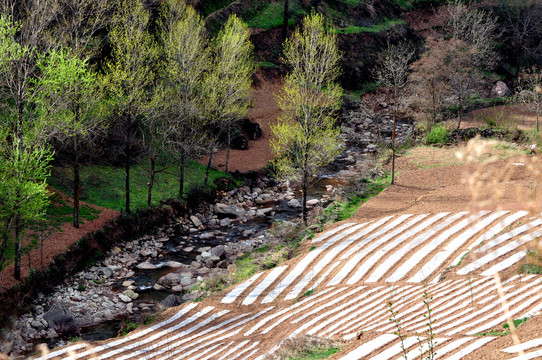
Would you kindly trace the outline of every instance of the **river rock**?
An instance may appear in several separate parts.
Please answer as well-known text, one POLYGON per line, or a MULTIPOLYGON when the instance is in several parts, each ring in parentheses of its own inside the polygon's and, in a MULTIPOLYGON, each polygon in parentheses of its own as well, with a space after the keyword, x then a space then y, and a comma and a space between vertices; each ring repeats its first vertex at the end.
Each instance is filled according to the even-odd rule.
POLYGON ((179 268, 184 266, 185 265, 181 263, 176 261, 168 261, 164 263, 164 267, 165 266, 173 268, 179 268))
POLYGON ((132 290, 127 290, 123 291, 123 294, 127 296, 131 299, 134 300, 138 298, 138 293, 136 293, 132 290))
POLYGON ((132 301, 132 299, 128 296, 123 294, 119 294, 118 296, 122 302, 128 303, 132 301))
POLYGON ((155 283, 153 287, 153 289, 159 291, 164 289, 164 287, 157 283, 155 283))
POLYGON ((182 301, 180 297, 176 295, 170 294, 163 300, 159 303, 160 306, 164 309, 165 309, 180 305, 182 304, 182 301))
POLYGON ((189 277, 183 277, 181 280, 180 284, 185 286, 188 285, 192 284, 192 279, 189 277))
POLYGON ((189 217, 191 218, 190 219, 196 228, 200 227, 202 224, 202 223, 198 217, 193 215, 189 217))
POLYGON ((172 286, 171 291, 178 292, 183 292, 184 290, 184 289, 183 285, 177 285, 173 287, 172 286))
POLYGON ((308 200, 306 204, 308 205, 306 206, 312 207, 317 205, 320 204, 320 200, 316 199, 310 199, 312 200, 308 200))
POLYGON ((128 287, 132 286, 135 282, 136 281, 130 280, 126 280, 128 281, 124 281, 122 284, 123 287, 128 287))
POLYGON ((230 226, 231 222, 232 221, 228 218, 223 218, 225 219, 220 220, 219 225, 222 227, 226 227, 230 226))
POLYGON ((223 217, 237 218, 239 211, 237 207, 224 204, 220 203, 216 203, 215 206, 215 213, 220 216, 223 217))
POLYGON ((299 201, 300 200, 298 200, 294 198, 292 199, 288 202, 288 206, 294 208, 300 207, 301 205, 299 201))
POLYGON ((225 257, 226 251, 224 245, 219 245, 210 249, 210 253, 213 257, 214 256, 221 258, 225 257))
POLYGON ((148 249, 144 249, 140 251, 140 255, 144 257, 147 257, 151 255, 152 254, 152 250, 148 249))
POLYGON ((201 254, 201 256, 203 259, 211 257, 212 255, 211 253, 207 251, 203 251, 201 254))
POLYGON ((214 233, 210 232, 208 232, 201 234, 200 237, 201 240, 208 240, 214 238, 214 233))
POLYGON ((43 319, 45 319, 50 327, 54 329, 59 336, 75 336, 79 334, 79 330, 72 315, 68 311, 66 307, 60 299, 57 299, 53 304, 49 310, 43 315, 43 319))
POLYGON ((38 330, 43 330, 47 328, 48 326, 48 324, 46 320, 42 319, 35 319, 31 321, 30 325, 34 328, 38 330))
POLYGON ((136 266, 138 269, 145 270, 152 270, 160 268, 162 266, 152 264, 149 262, 145 262, 141 263, 136 266))

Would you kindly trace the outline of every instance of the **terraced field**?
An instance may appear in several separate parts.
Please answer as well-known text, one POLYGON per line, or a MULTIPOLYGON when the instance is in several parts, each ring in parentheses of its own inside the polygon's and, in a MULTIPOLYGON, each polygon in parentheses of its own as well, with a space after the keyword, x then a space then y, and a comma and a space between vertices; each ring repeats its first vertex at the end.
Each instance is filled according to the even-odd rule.
MULTIPOLYGON (((78 343, 57 350, 39 359, 191 359, 261 359, 277 350, 284 339, 304 335, 351 340, 350 345, 332 359, 402 359, 402 347, 408 349, 408 359, 418 359, 428 348, 428 307, 430 312, 434 337, 432 349, 438 359, 463 359, 478 353, 491 353, 495 356, 475 358, 518 359, 519 350, 527 353, 522 359, 542 358, 542 339, 537 339, 535 331, 520 345, 494 348, 499 336, 486 336, 492 329, 499 329, 506 320, 493 275, 497 272, 516 272, 518 265, 527 254, 526 244, 542 234, 542 218, 533 218, 525 211, 483 211, 475 213, 467 212, 395 215, 361 223, 344 223, 312 240, 313 250, 280 266, 258 274, 238 285, 199 303, 189 303, 168 311, 166 320, 120 338, 96 344, 78 343), (390 321, 390 304, 400 322, 401 332, 406 336, 402 342, 396 334, 396 324, 390 321)), ((503 297, 514 319, 531 317, 542 310, 542 275, 516 275, 502 281, 503 297)))

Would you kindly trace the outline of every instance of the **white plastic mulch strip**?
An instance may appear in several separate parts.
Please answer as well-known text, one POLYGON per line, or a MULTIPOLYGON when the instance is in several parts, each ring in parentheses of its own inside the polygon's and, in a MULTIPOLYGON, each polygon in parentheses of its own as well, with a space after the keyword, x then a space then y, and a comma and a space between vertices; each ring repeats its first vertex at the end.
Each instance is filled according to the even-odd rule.
POLYGON ((327 238, 344 229, 353 225, 355 225, 355 223, 346 223, 329 231, 327 231, 323 234, 322 235, 315 238, 310 242, 314 243, 319 242, 326 239, 327 238))
MULTIPOLYGON (((170 318, 164 321, 150 327, 144 330, 129 334, 129 335, 123 338, 100 346, 94 347, 92 349, 75 355, 75 359, 89 355, 111 348, 147 335, 153 331, 158 329, 178 319, 197 306, 197 304, 190 304, 182 308, 178 313, 177 313, 170 318)), ((44 360, 59 356, 60 355, 86 347, 86 344, 79 344, 67 347, 49 354, 47 356, 38 358, 44 360)))
POLYGON ((241 305, 249 305, 255 302, 258 296, 278 278, 288 266, 280 266, 282 267, 277 267, 272 270, 268 274, 260 284, 251 292, 246 296, 241 305))
MULTIPOLYGON (((490 342, 497 338, 495 337, 484 337, 472 343, 461 349, 461 350, 449 357, 445 358, 445 360, 459 360, 490 342)), ((437 351, 437 358, 441 358, 440 357, 437 351)))
POLYGON ((263 299, 262 303, 268 303, 273 301, 304 272, 307 267, 308 267, 326 250, 344 237, 354 232, 365 225, 361 224, 349 228, 339 234, 334 236, 321 246, 315 249, 301 259, 297 264, 279 284, 263 299))
MULTIPOLYGON (((329 281, 328 286, 339 284, 345 277, 359 265, 361 264, 361 260, 377 248, 385 244, 390 239, 402 233, 426 217, 427 213, 416 217, 405 225, 383 236, 377 240, 371 242, 367 247, 360 251, 358 251, 366 245, 364 241, 357 244, 342 255, 340 259, 342 260, 349 259, 336 276, 329 281)), ((376 258, 371 265, 371 261, 374 257, 374 254, 370 259, 364 262, 361 268, 370 268, 377 260, 376 258)), ((380 253, 377 252, 375 255, 380 253)), ((359 277, 363 276, 363 274, 359 277)))
POLYGON ((224 297, 221 302, 224 303, 233 303, 237 298, 242 293, 264 273, 257 273, 250 278, 239 285, 235 287, 235 288, 226 295, 224 297))
POLYGON ((532 348, 542 346, 542 338, 537 338, 539 339, 534 339, 521 344, 512 346, 504 349, 502 350, 503 352, 512 353, 516 353, 520 351, 525 351, 532 348))
MULTIPOLYGON (((423 258, 424 262, 426 258, 430 253, 452 237, 471 223, 490 212, 487 211, 483 211, 469 216, 445 231, 425 245, 404 262, 392 275, 387 278, 386 282, 395 282, 400 280, 419 263, 423 258)), ((424 281, 430 275, 434 269, 430 271, 430 267, 424 266, 428 263, 427 261, 420 271, 421 278, 416 282, 424 281)), ((475 234, 473 233, 472 229, 477 225, 469 229, 462 234, 468 239, 475 234)))
MULTIPOLYGON (((301 294, 303 290, 314 277, 315 277, 344 250, 354 243, 362 236, 363 231, 356 233, 347 239, 343 241, 329 251, 325 255, 295 286, 291 292, 285 297, 285 300, 290 300, 294 299, 301 294)), ((398 218, 385 226, 374 234, 363 240, 364 241, 368 242, 380 234, 387 232, 404 221, 408 216, 405 215, 398 218)), ((374 228, 381 226, 385 222, 381 220, 374 223, 374 228)))
POLYGON ((489 241, 485 244, 479 248, 474 251, 477 253, 484 253, 493 247, 497 246, 513 237, 520 235, 528 231, 533 228, 542 224, 542 219, 537 219, 533 221, 516 228, 489 241))
POLYGON ((528 242, 542 235, 542 231, 537 231, 533 233, 525 235, 518 239, 519 240, 512 241, 501 247, 497 249, 474 261, 458 271, 457 272, 458 275, 465 275, 499 258, 500 257, 509 253, 528 242))
POLYGON ((389 334, 385 334, 365 343, 349 353, 345 356, 339 359, 342 360, 358 360, 365 359, 365 357, 373 352, 378 349, 388 344, 393 341, 399 338, 395 335, 389 334))
MULTIPOLYGON (((491 214, 487 217, 465 231, 448 243, 444 249, 440 251, 430 260, 426 261, 422 268, 412 277, 407 281, 412 282, 422 282, 447 261, 452 255, 475 235, 500 217, 508 213, 508 211, 499 211, 491 214)), ((425 258, 434 250, 455 233, 454 228, 453 228, 443 234, 412 256, 411 259, 418 259, 425 258)), ((475 220, 470 217, 470 218, 466 220, 470 222, 475 220)), ((461 230, 462 226, 458 229, 461 230)))
POLYGON ((403 341, 393 345, 377 355, 372 357, 371 360, 390 360, 395 356, 403 351, 403 346, 406 350, 415 344, 420 340, 425 340, 422 338, 419 339, 415 337, 406 337, 403 341))
MULTIPOLYGON (((366 281, 367 282, 378 282, 393 266, 401 261, 403 257, 407 255, 412 250, 452 223, 467 214, 467 212, 461 212, 452 215, 444 220, 439 222, 431 228, 423 227, 426 231, 416 237, 398 250, 388 255, 387 259, 375 269, 366 281)), ((434 218, 438 217, 442 218, 448 215, 450 213, 442 213, 432 217, 434 218)), ((353 281, 358 278, 353 276, 347 283, 353 281)))
MULTIPOLYGON (((408 351, 405 359, 404 355, 400 357, 394 360, 417 360, 421 358, 427 359, 430 355, 430 347, 426 340, 421 340, 421 345, 413 349, 408 351)), ((434 338, 433 341, 433 347, 436 348, 443 343, 449 340, 449 338, 434 338)), ((437 353, 437 351, 434 352, 437 353)))

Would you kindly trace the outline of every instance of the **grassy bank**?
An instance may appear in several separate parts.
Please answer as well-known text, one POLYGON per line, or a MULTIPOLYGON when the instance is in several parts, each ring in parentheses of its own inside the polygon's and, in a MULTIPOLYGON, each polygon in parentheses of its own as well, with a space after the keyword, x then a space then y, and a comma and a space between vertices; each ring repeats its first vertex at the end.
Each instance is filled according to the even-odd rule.
MULTIPOLYGON (((121 211, 125 206, 125 172, 124 167, 118 167, 107 165, 84 166, 81 170, 81 200, 96 205, 121 211)), ((179 186, 178 167, 170 167, 156 175, 156 182, 153 188, 153 196, 152 205, 158 205, 161 201, 178 197, 179 186)), ((131 206, 133 210, 147 208, 147 198, 149 174, 144 165, 132 165, 130 173, 131 206)), ((195 186, 203 185, 206 167, 195 161, 190 161, 185 170, 185 179, 184 190, 185 194, 195 186)), ((51 186, 60 190, 70 197, 72 193, 72 173, 70 168, 54 168, 50 180, 51 186)), ((227 176, 224 172, 211 169, 209 177, 209 184, 213 184, 213 180, 227 176)))

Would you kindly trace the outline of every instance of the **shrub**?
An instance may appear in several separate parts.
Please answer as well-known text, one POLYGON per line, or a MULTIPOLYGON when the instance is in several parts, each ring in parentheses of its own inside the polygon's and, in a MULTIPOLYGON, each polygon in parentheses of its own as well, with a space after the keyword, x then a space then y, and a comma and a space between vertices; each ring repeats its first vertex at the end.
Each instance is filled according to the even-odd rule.
POLYGON ((429 144, 443 144, 447 143, 449 139, 448 132, 444 125, 436 125, 431 128, 431 130, 427 133, 426 138, 426 143, 429 144))

